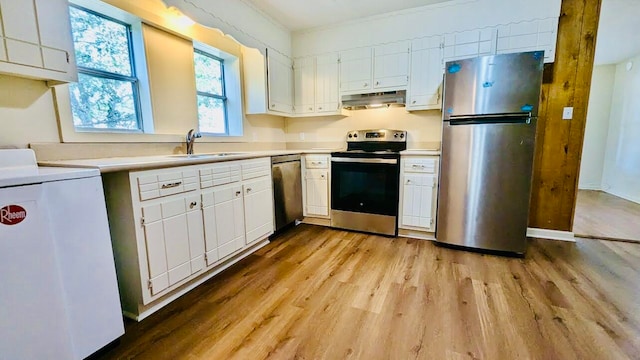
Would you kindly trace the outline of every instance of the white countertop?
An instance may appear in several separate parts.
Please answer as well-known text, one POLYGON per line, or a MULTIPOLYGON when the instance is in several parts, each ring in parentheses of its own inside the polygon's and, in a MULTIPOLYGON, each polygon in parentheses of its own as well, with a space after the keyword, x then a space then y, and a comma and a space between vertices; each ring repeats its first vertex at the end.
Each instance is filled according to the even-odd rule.
MULTIPOLYGON (((339 151, 345 149, 313 149, 309 150, 278 150, 262 151, 232 152, 222 153, 225 155, 217 155, 221 153, 203 154, 197 154, 191 158, 184 155, 166 155, 131 157, 121 157, 90 159, 45 161, 40 161, 39 166, 65 167, 88 168, 99 169, 101 173, 162 168, 210 163, 273 156, 292 154, 329 154, 334 151, 339 151)), ((415 149, 411 150, 402 151, 400 155, 412 155, 435 156, 440 155, 440 150, 428 150, 415 149)))

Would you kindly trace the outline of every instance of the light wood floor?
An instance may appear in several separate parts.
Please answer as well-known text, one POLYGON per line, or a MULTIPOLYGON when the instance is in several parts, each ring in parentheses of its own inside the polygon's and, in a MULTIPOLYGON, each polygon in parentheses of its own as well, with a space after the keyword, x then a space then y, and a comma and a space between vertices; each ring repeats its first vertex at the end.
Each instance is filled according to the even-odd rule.
POLYGON ((269 245, 140 323, 127 322, 125 335, 120 344, 104 355, 105 359, 127 358, 146 359, 540 359, 640 359, 640 244, 586 240, 575 243, 532 240, 524 259, 498 257, 437 247, 432 242, 384 237, 341 231, 310 225, 301 225, 276 239, 269 245))
POLYGON ((579 190, 578 192, 573 232, 578 236, 602 239, 616 239, 640 241, 640 204, 635 203, 601 191, 579 190))

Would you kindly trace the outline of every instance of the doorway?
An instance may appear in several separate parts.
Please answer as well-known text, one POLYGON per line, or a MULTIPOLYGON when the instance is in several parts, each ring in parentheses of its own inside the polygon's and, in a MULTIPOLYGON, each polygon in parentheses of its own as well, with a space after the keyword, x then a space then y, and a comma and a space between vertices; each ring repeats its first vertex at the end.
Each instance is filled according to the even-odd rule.
POLYGON ((586 125, 573 230, 576 236, 603 239, 614 239, 640 242, 640 44, 635 37, 640 31, 640 24, 633 14, 640 14, 640 2, 633 0, 602 0, 602 4, 586 125))

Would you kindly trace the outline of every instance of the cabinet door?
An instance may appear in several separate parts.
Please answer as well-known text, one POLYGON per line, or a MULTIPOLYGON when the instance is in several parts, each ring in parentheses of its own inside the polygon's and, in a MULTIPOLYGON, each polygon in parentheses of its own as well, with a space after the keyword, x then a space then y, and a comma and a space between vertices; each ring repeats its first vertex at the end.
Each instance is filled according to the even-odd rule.
POLYGON ((374 47, 374 81, 373 85, 374 89, 401 88, 406 88, 408 81, 408 73, 410 44, 407 40, 401 42, 374 47))
POLYGON ((328 171, 321 169, 312 169, 310 170, 306 170, 305 177, 306 192, 305 197, 306 203, 305 205, 306 215, 311 216, 329 216, 329 199, 328 176, 328 171))
POLYGON ((440 108, 441 93, 440 90, 443 75, 442 70, 442 57, 441 38, 437 36, 413 40, 412 44, 410 74, 410 78, 407 97, 407 110, 413 110, 436 109, 440 108))
POLYGON ((247 182, 243 185, 244 193, 244 207, 246 235, 246 243, 250 244, 273 233, 274 227, 273 191, 270 177, 265 177, 247 182))
POLYGON ((4 28, 4 36, 11 39, 34 44, 39 45, 39 38, 35 7, 33 1, 17 0, 0 0, 0 8, 2 12, 2 17, 4 28))
POLYGON ((278 112, 289 113, 293 113, 293 72, 291 60, 283 56, 273 52, 268 52, 267 60, 268 64, 268 88, 269 110, 278 112))
POLYGON ((309 58, 296 59, 294 66, 294 88, 295 112, 300 114, 311 113, 315 112, 315 99, 316 65, 314 57, 307 57, 309 58))
POLYGON ((36 11, 40 36, 40 43, 42 47, 43 61, 44 68, 64 72, 70 72, 72 65, 73 47, 73 43, 69 18, 68 0, 35 0, 36 11))
POLYGON ((319 56, 316 59, 316 89, 315 94, 316 112, 334 112, 340 110, 339 67, 339 58, 337 53, 319 56))
POLYGON ((192 274, 196 273, 204 269, 205 265, 204 255, 205 253, 205 244, 203 222, 203 217, 201 209, 201 201, 198 195, 187 199, 187 221, 189 240, 191 271, 192 274))
POLYGON ((358 93, 369 92, 373 89, 372 82, 372 48, 359 48, 341 52, 340 57, 340 93, 358 93))
POLYGON ((451 34, 444 35, 444 62, 486 55, 494 54, 496 47, 496 29, 490 28, 460 32, 451 34))
POLYGON ((222 259, 242 248, 245 244, 244 213, 242 191, 242 187, 238 185, 214 191, 214 195, 216 203, 215 208, 216 223, 219 225, 216 229, 218 242, 218 257, 222 259))
POLYGON ((169 285, 172 285, 187 277, 191 274, 189 232, 184 197, 176 200, 172 200, 161 203, 163 219, 163 228, 165 239, 167 266, 169 285))
POLYGON ((557 18, 550 19, 545 19, 506 25, 498 27, 497 32, 497 46, 496 53, 501 54, 540 50, 544 50, 544 63, 554 62, 558 22, 557 18))
POLYGON ((402 179, 403 185, 402 209, 401 225, 406 227, 415 228, 420 228, 429 231, 434 231, 433 216, 434 203, 435 197, 436 179, 435 175, 419 174, 409 174, 404 174, 402 179))
POLYGON ((205 245, 205 254, 206 266, 210 266, 216 263, 219 259, 218 250, 218 241, 217 228, 218 226, 215 209, 215 199, 214 192, 210 191, 202 194, 203 214, 205 245))

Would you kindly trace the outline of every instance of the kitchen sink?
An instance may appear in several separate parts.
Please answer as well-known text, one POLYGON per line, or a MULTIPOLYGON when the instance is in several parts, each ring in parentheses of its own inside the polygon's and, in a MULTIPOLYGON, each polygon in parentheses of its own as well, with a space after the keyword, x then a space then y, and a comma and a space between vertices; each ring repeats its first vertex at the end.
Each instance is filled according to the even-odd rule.
POLYGON ((244 154, 246 154, 242 152, 224 152, 220 153, 216 153, 196 154, 180 154, 168 155, 168 157, 181 158, 189 158, 193 159, 204 158, 210 158, 215 157, 230 156, 244 154))

